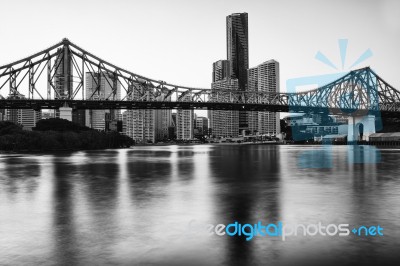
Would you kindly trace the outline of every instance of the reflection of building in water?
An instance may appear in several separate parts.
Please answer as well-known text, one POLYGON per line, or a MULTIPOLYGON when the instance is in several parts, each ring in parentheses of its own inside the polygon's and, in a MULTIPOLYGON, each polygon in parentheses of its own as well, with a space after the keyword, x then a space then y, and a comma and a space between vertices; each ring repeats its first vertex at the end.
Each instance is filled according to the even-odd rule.
POLYGON ((381 158, 380 152, 375 146, 361 145, 351 145, 347 147, 348 154, 348 162, 352 164, 375 164, 380 162, 381 158))

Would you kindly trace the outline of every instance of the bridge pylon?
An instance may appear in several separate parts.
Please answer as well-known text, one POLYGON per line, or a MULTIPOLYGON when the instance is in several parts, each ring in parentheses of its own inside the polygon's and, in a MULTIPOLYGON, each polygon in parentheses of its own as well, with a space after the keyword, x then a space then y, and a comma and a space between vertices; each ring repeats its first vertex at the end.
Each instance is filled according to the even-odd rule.
POLYGON ((375 120, 375 115, 371 115, 355 116, 354 115, 349 117, 348 126, 348 136, 347 138, 348 142, 365 141, 369 141, 369 136, 374 133, 376 133, 375 120))

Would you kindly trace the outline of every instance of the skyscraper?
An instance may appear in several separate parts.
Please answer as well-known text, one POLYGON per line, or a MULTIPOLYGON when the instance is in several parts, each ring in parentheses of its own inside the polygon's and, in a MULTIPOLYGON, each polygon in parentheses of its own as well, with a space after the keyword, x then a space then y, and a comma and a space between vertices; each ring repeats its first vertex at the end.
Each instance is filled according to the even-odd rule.
POLYGON ((235 13, 228 16, 226 20, 227 22, 227 58, 230 63, 232 68, 231 77, 239 79, 239 90, 246 90, 247 78, 247 69, 249 68, 248 33, 248 13, 235 13))
MULTIPOLYGON (((259 65, 258 66, 258 91, 263 92, 280 92, 280 84, 279 79, 280 75, 279 70, 279 63, 274 60, 269 60, 259 65)), ((263 134, 276 134, 280 133, 280 126, 279 113, 271 112, 259 112, 259 117, 258 121, 259 125, 259 132, 263 134)))
POLYGON ((24 130, 30 130, 34 127, 35 127, 37 122, 42 119, 41 118, 41 112, 30 109, 7 109, 7 120, 12 122, 16 124, 22 125, 24 130))
MULTIPOLYGON (((247 70, 249 67, 249 56, 248 25, 248 13, 235 13, 230 15, 226 19, 227 41, 227 58, 231 66, 231 73, 230 71, 231 78, 237 79, 238 81, 239 90, 243 91, 247 90, 247 70)), ((248 120, 246 111, 239 111, 239 126, 240 130, 248 130, 248 120)))
MULTIPOLYGON (((7 120, 12 122, 16 124, 22 125, 24 130, 30 130, 34 127, 35 127, 37 122, 42 119, 41 118, 41 111, 37 111, 32 109, 6 109, 5 111, 7 120)), ((22 95, 16 95, 12 96, 9 96, 9 98, 25 99, 26 98, 22 95)))
MULTIPOLYGON (((249 111, 248 113, 247 111, 248 126, 248 130, 250 134, 254 134, 259 133, 258 122, 258 111, 249 111)), ((259 68, 256 67, 248 69, 248 90, 251 91, 258 91, 258 69, 259 68)))
MULTIPOLYGON (((211 135, 214 137, 237 137, 239 133, 239 111, 235 110, 211 110, 210 113, 210 123, 211 135)), ((212 90, 238 90, 238 79, 233 79, 229 78, 212 83, 212 90)), ((226 99, 221 99, 221 95, 219 101, 223 101, 226 99)), ((227 94, 226 97, 230 97, 227 94)))
MULTIPOLYGON (((239 133, 239 111, 233 110, 210 110, 208 115, 210 122, 211 135, 214 137, 236 137, 239 133)), ((213 63, 213 81, 211 85, 212 90, 239 90, 238 79, 234 78, 231 78, 230 71, 230 62, 227 60, 220 60, 213 63)), ((213 98, 214 94, 213 93, 210 100, 218 100, 213 98)), ((219 98, 218 101, 223 101, 224 99, 219 98)))
POLYGON ((4 121, 6 118, 6 110, 4 109, 0 109, 0 121, 4 121))
POLYGON ((172 110, 170 109, 159 109, 155 111, 155 121, 156 125, 155 126, 156 136, 156 140, 159 141, 165 140, 169 138, 169 129, 172 125, 172 110))
MULTIPOLYGON (((134 139, 136 143, 146 143, 160 141, 169 138, 169 128, 172 124, 172 114, 171 110, 139 109, 129 110, 126 113, 126 135, 134 139)), ((136 89, 133 92, 128 98, 128 100, 141 100, 148 101, 157 100, 153 93, 146 93, 143 87, 139 84, 135 84, 136 89)), ((169 97, 168 99, 164 99, 164 95, 160 95, 160 100, 162 99, 167 101, 172 99, 169 97)))
POLYGON ((72 122, 76 123, 82 126, 86 126, 86 110, 82 109, 77 109, 79 110, 72 110, 72 122))
MULTIPOLYGON (((67 99, 73 92, 73 64, 70 50, 64 47, 57 50, 58 55, 57 56, 54 65, 55 70, 54 81, 54 99, 67 99)), ((56 118, 60 118, 60 109, 54 110, 54 114, 56 118)), ((80 110, 74 112, 77 114, 78 112, 82 118, 84 111, 80 110)), ((73 120, 73 119, 79 117, 76 115, 72 117, 72 121, 78 123, 82 121, 73 120)), ((50 97, 50 92, 47 96, 50 97)))
POLYGON ((55 93, 54 97, 61 99, 67 98, 69 94, 73 92, 73 63, 71 57, 70 50, 62 48, 60 48, 56 51, 59 53, 55 61, 55 85, 54 83, 55 89, 55 93))
POLYGON ((176 139, 177 135, 177 113, 175 112, 173 113, 172 114, 172 123, 173 131, 172 135, 173 135, 172 139, 176 139))
POLYGON ((231 69, 230 62, 227 60, 220 60, 213 63, 213 69, 212 82, 213 82, 219 81, 227 78, 230 78, 231 69))
POLYGON ((122 114, 122 133, 123 135, 127 135, 127 119, 128 111, 124 111, 122 114))
MULTIPOLYGON (((190 110, 178 109, 177 112, 176 119, 176 123, 177 139, 182 140, 189 140, 194 138, 193 132, 194 126, 194 110, 190 110)), ((191 100, 191 96, 189 95, 184 95, 180 101, 189 101, 191 100)))
MULTIPOLYGON (((116 100, 121 100, 121 91, 119 82, 114 78, 112 74, 104 73, 100 73, 86 72, 86 99, 103 100, 107 99, 116 100)), ((86 115, 85 120, 86 126, 99 130, 105 130, 107 122, 118 119, 119 110, 86 110, 86 115)))
MULTIPOLYGON (((248 88, 250 91, 267 92, 280 92, 279 73, 279 62, 273 60, 269 60, 255 67, 248 70, 248 88)), ((260 111, 258 112, 254 111, 249 113, 249 129, 252 133, 256 131, 261 134, 266 134, 275 135, 280 133, 280 128, 279 113, 260 111)))
POLYGON ((30 130, 34 127, 35 127, 38 121, 41 120, 41 112, 39 111, 34 110, 30 109, 18 109, 18 124, 22 125, 24 129, 30 130))
POLYGON ((147 142, 155 143, 155 109, 136 109, 134 110, 127 110, 127 135, 135 140, 136 143, 149 143, 147 142))
POLYGON ((195 129, 194 135, 204 136, 208 135, 208 123, 209 119, 205 117, 195 117, 194 129, 195 129))

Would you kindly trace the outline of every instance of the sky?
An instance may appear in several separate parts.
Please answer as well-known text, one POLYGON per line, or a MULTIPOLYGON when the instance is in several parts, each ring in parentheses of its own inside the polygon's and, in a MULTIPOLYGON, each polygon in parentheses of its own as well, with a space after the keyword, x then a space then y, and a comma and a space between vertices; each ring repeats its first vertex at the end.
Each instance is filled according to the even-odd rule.
POLYGON ((16 0, 10 1, 0 0, 0 66, 20 59, 42 50, 66 38, 86 50, 111 63, 135 73, 158 80, 163 80, 169 83, 194 87, 211 88, 212 63, 221 59, 226 59, 226 16, 232 13, 247 12, 249 17, 249 59, 251 68, 270 59, 276 59, 280 64, 280 75, 281 91, 286 91, 286 82, 290 79, 348 71, 350 66, 368 49, 371 56, 351 69, 369 66, 391 85, 400 90, 400 1, 342 0, 329 1, 325 0, 282 0, 278 1, 266 0, 227 1, 219 0, 130 0, 71 0, 65 1, 51 0, 16 0), (338 43, 338 39, 347 39, 347 49, 346 58, 343 68, 338 43), (330 60, 336 69, 316 59, 318 51, 330 60))

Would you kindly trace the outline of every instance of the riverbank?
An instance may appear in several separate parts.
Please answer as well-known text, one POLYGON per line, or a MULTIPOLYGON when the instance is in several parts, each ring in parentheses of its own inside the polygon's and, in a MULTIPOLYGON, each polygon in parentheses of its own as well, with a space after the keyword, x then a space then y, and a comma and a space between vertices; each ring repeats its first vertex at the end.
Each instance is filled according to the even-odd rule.
POLYGON ((104 132, 95 130, 75 124, 66 120, 60 119, 48 119, 44 120, 40 120, 32 131, 23 130, 20 126, 8 121, 0 122, 0 151, 19 152, 61 151, 94 150, 105 149, 126 148, 134 145, 133 139, 115 132, 104 132))
POLYGON ((133 145, 136 146, 169 146, 176 145, 183 146, 204 145, 277 145, 284 144, 284 142, 280 141, 268 141, 248 142, 227 142, 221 141, 223 142, 217 142, 213 141, 213 142, 171 142, 164 143, 166 142, 152 143, 140 143, 133 145))
POLYGON ((380 147, 400 147, 400 142, 389 141, 387 142, 369 142, 365 141, 353 142, 325 142, 327 143, 321 142, 302 142, 280 141, 265 141, 261 142, 216 142, 194 143, 180 143, 176 142, 172 143, 165 143, 143 144, 136 144, 131 147, 139 146, 137 147, 146 146, 150 147, 157 146, 184 146, 207 145, 222 145, 220 146, 229 145, 285 145, 308 146, 315 146, 338 145, 368 145, 380 147))

